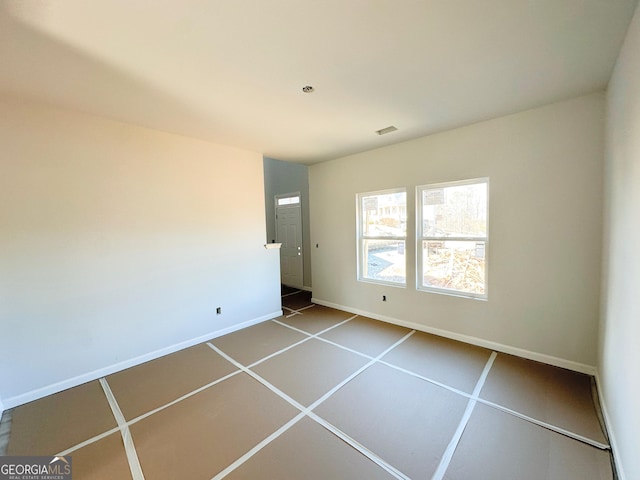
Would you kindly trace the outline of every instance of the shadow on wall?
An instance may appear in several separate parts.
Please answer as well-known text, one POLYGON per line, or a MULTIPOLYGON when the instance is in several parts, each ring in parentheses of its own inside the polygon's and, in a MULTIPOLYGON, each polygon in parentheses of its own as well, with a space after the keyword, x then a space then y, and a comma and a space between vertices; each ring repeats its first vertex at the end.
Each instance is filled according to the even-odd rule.
MULTIPOLYGON (((0 92, 21 98, 59 106, 142 126, 179 134, 185 134, 172 126, 184 124, 197 127, 204 139, 217 124, 195 105, 189 105, 187 101, 142 80, 134 74, 81 51, 77 48, 24 22, 17 16, 21 12, 11 10, 14 2, 1 2, 0 7, 0 55, 2 62, 0 73, 0 92), (154 126, 143 119, 154 113, 154 126), (153 106, 155 112, 149 112, 149 106, 153 106)), ((189 135, 194 135, 193 128, 189 135)))

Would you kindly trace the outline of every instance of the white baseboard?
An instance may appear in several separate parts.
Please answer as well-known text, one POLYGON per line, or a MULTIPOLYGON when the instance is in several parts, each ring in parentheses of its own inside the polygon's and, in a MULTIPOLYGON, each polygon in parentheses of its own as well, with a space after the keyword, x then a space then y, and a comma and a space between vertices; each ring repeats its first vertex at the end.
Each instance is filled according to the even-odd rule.
POLYGON ((595 375, 596 371, 596 367, 565 359, 523 349, 467 335, 427 326, 425 325, 385 316, 370 312, 324 301, 313 297, 311 302, 321 305, 338 309, 352 313, 369 317, 374 319, 451 339, 505 353, 578 372, 590 375, 595 375))
POLYGON ((604 395, 604 391, 598 370, 597 369, 595 375, 598 397, 607 433, 612 452, 618 480, 626 480, 626 476, 619 458, 619 452, 618 445, 616 440, 615 431, 613 430, 607 405, 604 395))
POLYGON ((105 367, 70 378, 18 395, 4 399, 4 408, 12 408, 44 397, 112 374, 117 372, 178 351, 233 332, 283 315, 282 309, 275 312, 219 330, 215 331, 145 354, 105 367))

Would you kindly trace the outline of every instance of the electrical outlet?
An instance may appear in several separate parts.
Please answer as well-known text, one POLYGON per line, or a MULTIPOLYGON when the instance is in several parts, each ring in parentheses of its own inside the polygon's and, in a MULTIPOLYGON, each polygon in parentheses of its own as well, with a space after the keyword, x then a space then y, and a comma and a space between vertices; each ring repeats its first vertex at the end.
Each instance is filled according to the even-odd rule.
POLYGON ((216 310, 216 314, 219 315, 222 313, 221 307, 217 307, 216 310))
POLYGON ((382 301, 385 302, 387 301, 386 295, 383 295, 382 297, 382 301))

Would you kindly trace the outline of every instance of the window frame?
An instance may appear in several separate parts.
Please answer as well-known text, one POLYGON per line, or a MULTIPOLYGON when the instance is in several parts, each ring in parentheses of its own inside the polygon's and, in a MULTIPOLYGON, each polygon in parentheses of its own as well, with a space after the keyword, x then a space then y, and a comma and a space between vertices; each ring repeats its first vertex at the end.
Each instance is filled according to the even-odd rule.
POLYGON ((415 191, 416 209, 416 291, 484 300, 488 300, 488 276, 489 254, 489 211, 490 185, 489 176, 471 179, 423 185, 417 186, 415 191), (486 184, 486 228, 484 237, 470 236, 444 236, 440 237, 428 236, 424 233, 423 208, 423 192, 427 190, 477 184, 486 184), (424 286, 424 251, 423 244, 426 240, 428 242, 463 241, 484 242, 484 292, 483 294, 448 288, 424 286))
POLYGON ((401 288, 407 288, 407 245, 408 213, 407 208, 408 190, 405 186, 397 188, 366 192, 356 194, 356 245, 357 267, 357 281, 401 288), (364 235, 362 228, 362 219, 363 215, 362 204, 362 198, 379 195, 395 194, 396 193, 404 193, 405 197, 405 232, 404 236, 392 236, 364 235), (368 263, 364 257, 365 253, 364 244, 364 240, 395 240, 404 242, 405 262, 405 271, 404 282, 387 281, 365 276, 365 267, 368 263))

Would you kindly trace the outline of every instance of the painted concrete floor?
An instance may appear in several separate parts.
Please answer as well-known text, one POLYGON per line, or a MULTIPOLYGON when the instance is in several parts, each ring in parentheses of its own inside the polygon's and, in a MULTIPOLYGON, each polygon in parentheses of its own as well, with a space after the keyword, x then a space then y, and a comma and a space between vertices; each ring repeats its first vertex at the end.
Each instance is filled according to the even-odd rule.
POLYGON ((283 288, 283 316, 13 409, 2 417, 7 455, 72 455, 73 479, 385 479, 613 479, 610 454, 592 396, 591 377, 312 304, 309 293, 283 288))

